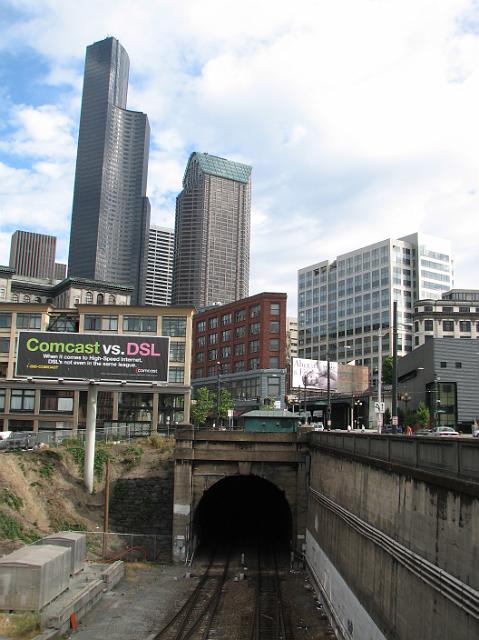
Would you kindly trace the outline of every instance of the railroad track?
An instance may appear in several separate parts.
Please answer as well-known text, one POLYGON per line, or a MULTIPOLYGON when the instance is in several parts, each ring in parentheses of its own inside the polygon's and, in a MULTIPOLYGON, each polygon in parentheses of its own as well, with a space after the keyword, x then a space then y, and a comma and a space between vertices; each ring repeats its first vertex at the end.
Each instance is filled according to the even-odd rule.
POLYGON ((213 629, 213 625, 220 601, 224 584, 227 578, 231 554, 231 548, 224 559, 215 561, 216 553, 211 556, 207 567, 194 590, 182 607, 166 625, 154 636, 153 640, 208 640, 213 629))
POLYGON ((258 546, 257 569, 254 610, 250 632, 248 640, 293 640, 294 636, 291 628, 289 611, 282 598, 280 574, 278 567, 276 550, 261 543, 258 546))

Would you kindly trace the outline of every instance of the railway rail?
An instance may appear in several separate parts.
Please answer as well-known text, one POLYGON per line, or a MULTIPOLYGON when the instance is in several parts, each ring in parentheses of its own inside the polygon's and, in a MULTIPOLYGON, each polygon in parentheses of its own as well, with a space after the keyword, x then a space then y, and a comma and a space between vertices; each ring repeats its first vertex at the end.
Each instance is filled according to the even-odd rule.
POLYGON ((224 585, 227 579, 231 554, 230 548, 223 557, 216 552, 211 556, 207 567, 194 590, 181 608, 161 630, 154 636, 152 640, 208 640, 213 629, 213 625, 220 601, 224 585))

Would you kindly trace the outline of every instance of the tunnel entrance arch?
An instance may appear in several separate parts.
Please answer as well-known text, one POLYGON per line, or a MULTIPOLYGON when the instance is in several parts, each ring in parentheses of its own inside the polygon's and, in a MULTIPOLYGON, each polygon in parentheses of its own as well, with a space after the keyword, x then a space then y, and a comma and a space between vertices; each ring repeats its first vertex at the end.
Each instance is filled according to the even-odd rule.
POLYGON ((255 474, 227 476, 219 480, 204 492, 195 510, 193 518, 193 536, 198 548, 204 548, 220 542, 247 545, 254 545, 259 540, 267 540, 285 550, 290 548, 292 537, 292 513, 284 492, 272 482, 255 474))

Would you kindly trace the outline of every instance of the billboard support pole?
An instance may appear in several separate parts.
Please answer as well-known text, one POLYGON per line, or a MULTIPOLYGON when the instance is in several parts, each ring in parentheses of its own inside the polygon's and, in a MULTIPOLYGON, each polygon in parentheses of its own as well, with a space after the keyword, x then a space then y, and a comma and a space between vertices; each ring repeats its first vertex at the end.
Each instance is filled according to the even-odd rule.
POLYGON ((96 426, 98 389, 94 382, 91 382, 88 388, 87 406, 86 427, 85 452, 84 477, 84 483, 89 493, 93 493, 94 483, 94 469, 95 447, 96 426))

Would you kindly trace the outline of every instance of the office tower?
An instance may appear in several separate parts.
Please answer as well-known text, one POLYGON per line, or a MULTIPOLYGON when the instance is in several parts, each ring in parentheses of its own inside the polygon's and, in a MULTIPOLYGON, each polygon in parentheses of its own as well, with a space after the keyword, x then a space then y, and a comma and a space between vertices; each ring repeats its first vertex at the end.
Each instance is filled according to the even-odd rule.
POLYGON ((146 284, 145 303, 153 305, 171 305, 171 300, 172 278, 174 250, 174 233, 173 229, 152 225, 149 230, 148 251, 148 256, 146 276, 146 284))
POLYGON ((173 303, 179 305, 191 304, 200 309, 213 304, 223 304, 242 299, 248 295, 249 283, 251 182, 251 166, 231 161, 205 153, 193 152, 189 158, 183 181, 183 189, 177 198, 175 230, 175 251, 173 281, 173 303))
POLYGON ((54 279, 57 280, 62 280, 66 278, 67 270, 67 265, 62 263, 55 263, 54 270, 54 279))
POLYGON ((14 268, 17 275, 35 278, 42 278, 51 279, 54 277, 56 244, 56 237, 32 232, 18 230, 12 235, 11 244, 9 267, 14 268))
POLYGON ((383 357, 392 352, 393 301, 398 302, 398 354, 403 355, 413 349, 413 305, 416 300, 425 298, 436 299, 453 286, 453 263, 449 241, 431 236, 417 233, 397 239, 389 239, 339 255, 332 261, 326 260, 298 270, 298 293, 299 357, 326 360, 328 353, 332 360, 347 361, 355 359, 356 363, 369 366, 373 375, 378 363, 378 353, 381 348, 383 357), (379 346, 379 335, 383 340, 379 346))
POLYGON ((74 189, 68 270, 69 276, 80 277, 133 287, 132 303, 142 303, 144 299, 145 274, 150 208, 146 194, 147 168, 149 148, 149 123, 145 114, 126 109, 129 67, 129 60, 126 52, 116 39, 110 37, 87 47, 74 189))

